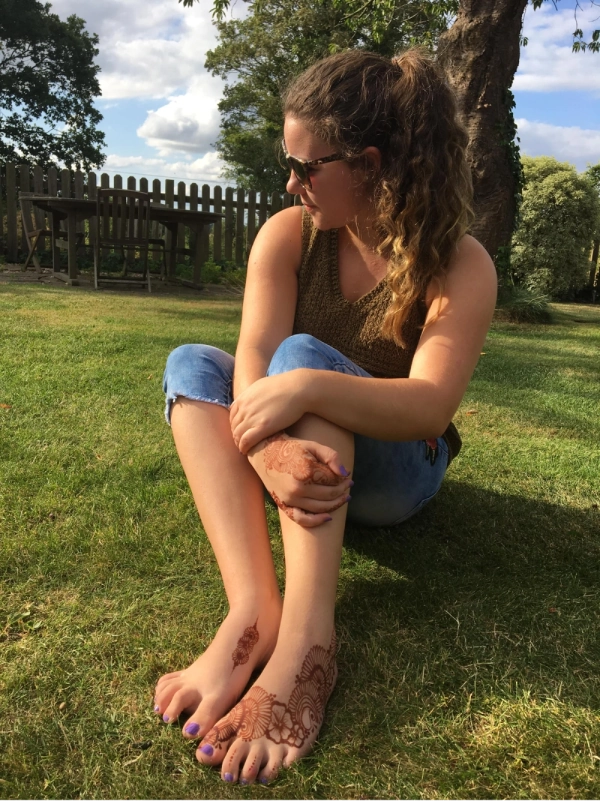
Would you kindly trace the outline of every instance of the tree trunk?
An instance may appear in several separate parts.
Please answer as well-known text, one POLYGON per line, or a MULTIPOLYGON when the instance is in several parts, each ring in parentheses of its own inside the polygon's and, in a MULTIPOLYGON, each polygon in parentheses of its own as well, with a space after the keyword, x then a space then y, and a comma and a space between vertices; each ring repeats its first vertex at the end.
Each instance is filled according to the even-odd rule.
POLYGON ((594 241, 592 254, 591 257, 591 261, 589 279, 589 288, 593 291, 595 287, 596 279, 596 273, 598 261, 600 246, 600 240, 596 239, 594 241))
POLYGON ((468 159, 472 167, 475 219, 472 229, 473 235, 481 241, 495 260, 500 247, 509 245, 515 219, 518 164, 511 149, 512 133, 511 97, 509 90, 519 63, 521 27, 527 0, 461 0, 457 20, 439 40, 438 59, 456 93, 469 136, 468 159))

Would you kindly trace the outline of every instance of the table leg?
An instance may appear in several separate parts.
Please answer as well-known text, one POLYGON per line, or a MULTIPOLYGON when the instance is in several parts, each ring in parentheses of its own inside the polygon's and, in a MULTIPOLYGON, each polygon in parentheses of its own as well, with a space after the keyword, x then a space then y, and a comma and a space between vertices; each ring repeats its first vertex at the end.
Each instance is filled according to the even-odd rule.
POLYGON ((60 221, 57 214, 51 214, 52 242, 52 262, 54 274, 60 273, 60 250, 57 243, 58 241, 60 230, 60 221))
POLYGON ((77 278, 78 273, 77 268, 76 252, 77 244, 76 215, 69 213, 67 221, 68 249, 68 276, 71 281, 77 278))
POLYGON ((193 258, 193 286, 200 289, 202 282, 202 266, 203 246, 202 233, 204 225, 200 223, 194 226, 196 232, 194 253, 193 258))
POLYGON ((172 224, 168 224, 165 226, 170 233, 170 247, 167 256, 167 278, 172 281, 174 281, 176 277, 176 258, 177 236, 177 223, 172 224))

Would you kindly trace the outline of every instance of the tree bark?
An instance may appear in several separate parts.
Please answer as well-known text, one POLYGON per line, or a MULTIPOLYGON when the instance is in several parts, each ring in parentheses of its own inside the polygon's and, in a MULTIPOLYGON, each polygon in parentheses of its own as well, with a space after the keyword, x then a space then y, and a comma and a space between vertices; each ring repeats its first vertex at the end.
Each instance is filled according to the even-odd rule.
POLYGON ((468 157, 473 176, 475 220, 472 229, 473 235, 481 241, 492 257, 496 260, 499 248, 510 244, 515 219, 517 179, 510 149, 510 127, 512 118, 508 91, 519 63, 520 51, 520 34, 527 0, 461 0, 457 19, 450 29, 439 38, 438 59, 457 95, 460 109, 469 134, 468 157))

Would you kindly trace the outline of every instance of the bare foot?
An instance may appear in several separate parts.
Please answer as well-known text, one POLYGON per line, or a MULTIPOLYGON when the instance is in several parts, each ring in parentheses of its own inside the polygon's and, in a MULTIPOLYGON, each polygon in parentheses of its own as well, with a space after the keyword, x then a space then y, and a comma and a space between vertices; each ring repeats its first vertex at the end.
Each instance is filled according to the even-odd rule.
POLYGON ((266 663, 273 652, 276 643, 281 613, 279 602, 257 609, 231 610, 208 648, 189 668, 162 676, 156 686, 154 711, 168 723, 174 723, 183 712, 192 713, 183 728, 183 735, 190 739, 202 737, 212 728, 217 720, 231 708, 241 695, 253 671, 266 663))
POLYGON ((197 757, 203 764, 220 765, 223 781, 250 784, 256 781, 266 784, 275 778, 281 766, 287 767, 310 751, 323 722, 326 704, 334 687, 337 676, 334 634, 328 647, 308 642, 283 642, 281 637, 273 654, 258 681, 237 705, 208 732, 196 752, 197 757))

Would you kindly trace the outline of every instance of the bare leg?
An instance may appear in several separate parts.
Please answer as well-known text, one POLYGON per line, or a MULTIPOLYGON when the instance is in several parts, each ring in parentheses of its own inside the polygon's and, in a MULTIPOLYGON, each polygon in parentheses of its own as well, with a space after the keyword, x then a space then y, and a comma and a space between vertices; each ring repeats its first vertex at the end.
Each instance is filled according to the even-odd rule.
POLYGON ((156 685, 155 710, 168 722, 174 722, 183 711, 192 713, 183 731, 187 737, 202 737, 235 702, 245 687, 253 669, 264 664, 269 658, 275 646, 281 613, 281 602, 268 535, 262 483, 245 456, 240 454, 232 439, 228 410, 217 405, 180 398, 174 403, 171 420, 175 443, 205 530, 215 554, 222 576, 230 610, 210 647, 187 669, 163 676, 156 685))
MULTIPOLYGON (((225 781, 248 783, 258 780, 265 783, 275 777, 281 765, 287 766, 310 751, 323 721, 324 709, 337 677, 334 638, 334 610, 347 504, 332 513, 332 521, 315 528, 303 528, 282 513, 280 517, 286 562, 286 588, 277 646, 258 681, 245 697, 208 734, 197 750, 197 757, 202 762, 215 765, 221 763, 221 774, 225 781)), ((294 436, 319 442, 336 450, 347 467, 352 467, 354 458, 354 439, 351 433, 313 415, 305 415, 290 432, 294 436)))

